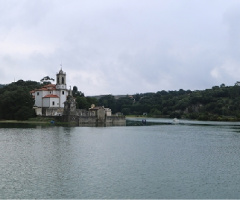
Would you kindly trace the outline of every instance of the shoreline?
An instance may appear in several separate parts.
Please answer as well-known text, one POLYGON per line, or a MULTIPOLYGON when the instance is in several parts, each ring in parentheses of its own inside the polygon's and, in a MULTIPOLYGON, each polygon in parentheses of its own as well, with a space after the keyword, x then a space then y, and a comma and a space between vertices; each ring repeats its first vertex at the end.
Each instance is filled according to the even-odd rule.
MULTIPOLYGON (((40 124, 51 125, 51 121, 53 120, 55 125, 61 125, 59 124, 66 125, 66 123, 61 122, 54 120, 56 119, 50 118, 38 117, 36 118, 31 118, 27 120, 0 120, 0 124, 7 123, 12 124, 16 123, 23 124, 40 124)), ((230 117, 228 118, 221 118, 221 120, 206 120, 192 119, 182 118, 182 119, 187 120, 202 121, 210 121, 227 122, 239 122, 239 120, 238 119, 234 119, 230 117)), ((126 116, 126 119, 137 118, 142 118, 149 119, 147 118, 163 119, 161 118, 168 119, 172 119, 168 117, 159 117, 147 116, 143 116, 135 115, 137 116, 131 115, 128 116, 126 116)), ((181 118, 179 118, 180 121, 181 119, 181 118)))
POLYGON ((20 123, 25 124, 23 123, 30 124, 47 124, 51 122, 45 121, 33 121, 25 120, 27 121, 17 120, 0 120, 0 123, 20 123))

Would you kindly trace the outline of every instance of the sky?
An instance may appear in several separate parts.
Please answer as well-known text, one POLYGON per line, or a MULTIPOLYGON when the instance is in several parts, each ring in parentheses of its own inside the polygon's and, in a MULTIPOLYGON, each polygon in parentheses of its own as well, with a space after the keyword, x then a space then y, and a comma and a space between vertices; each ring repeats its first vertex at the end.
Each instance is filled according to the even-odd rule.
POLYGON ((56 74, 61 68, 67 75, 67 88, 75 86, 87 96, 105 94, 120 95, 184 89, 185 90, 202 90, 223 84, 230 87, 240 80, 240 0, 235 0, 0 0, 0 84, 7 84, 21 79, 39 81, 46 76, 56 79, 56 74))

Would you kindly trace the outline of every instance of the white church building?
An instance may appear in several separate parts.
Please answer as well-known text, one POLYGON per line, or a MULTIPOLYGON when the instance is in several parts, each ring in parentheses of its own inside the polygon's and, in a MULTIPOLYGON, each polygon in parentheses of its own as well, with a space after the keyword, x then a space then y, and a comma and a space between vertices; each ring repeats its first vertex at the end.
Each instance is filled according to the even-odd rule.
POLYGON ((34 107, 37 115, 60 115, 62 112, 64 107, 64 103, 66 100, 69 93, 67 89, 66 80, 66 73, 62 71, 62 68, 56 75, 56 84, 50 84, 46 85, 39 89, 35 89, 32 93, 32 94, 35 99, 35 103, 34 107), (47 112, 52 112, 50 113, 45 113, 47 112))

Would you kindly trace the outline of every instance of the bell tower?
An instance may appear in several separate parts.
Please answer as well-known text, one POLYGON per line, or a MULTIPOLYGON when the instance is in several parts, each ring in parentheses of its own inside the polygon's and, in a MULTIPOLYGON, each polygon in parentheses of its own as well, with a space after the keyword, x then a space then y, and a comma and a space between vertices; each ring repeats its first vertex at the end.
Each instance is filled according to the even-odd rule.
POLYGON ((67 88, 66 83, 66 73, 62 71, 62 67, 61 70, 60 69, 59 73, 56 74, 56 81, 57 79, 56 89, 66 89, 67 88))

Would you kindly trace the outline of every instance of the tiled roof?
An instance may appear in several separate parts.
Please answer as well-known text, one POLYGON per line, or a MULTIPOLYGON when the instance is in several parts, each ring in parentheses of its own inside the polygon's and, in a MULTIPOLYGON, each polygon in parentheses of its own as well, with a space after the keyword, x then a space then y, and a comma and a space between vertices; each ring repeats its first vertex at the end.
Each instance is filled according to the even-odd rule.
POLYGON ((59 96, 57 95, 50 94, 43 97, 44 98, 59 98, 59 96))
POLYGON ((50 84, 42 86, 46 88, 51 87, 55 87, 57 85, 53 84, 50 84))
POLYGON ((35 91, 45 91, 52 90, 56 90, 56 85, 54 84, 50 84, 46 85, 39 89, 35 89, 35 91))
POLYGON ((54 84, 49 84, 44 86, 41 88, 52 89, 56 89, 56 85, 54 84))

